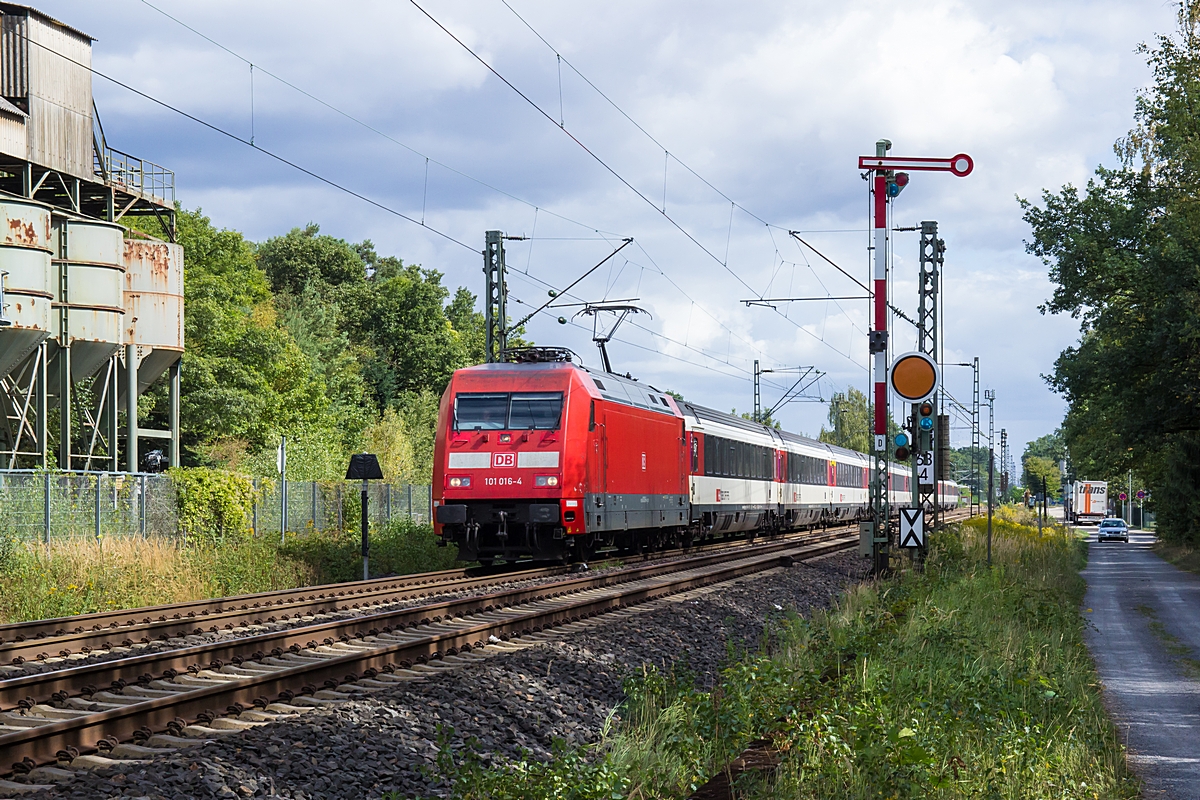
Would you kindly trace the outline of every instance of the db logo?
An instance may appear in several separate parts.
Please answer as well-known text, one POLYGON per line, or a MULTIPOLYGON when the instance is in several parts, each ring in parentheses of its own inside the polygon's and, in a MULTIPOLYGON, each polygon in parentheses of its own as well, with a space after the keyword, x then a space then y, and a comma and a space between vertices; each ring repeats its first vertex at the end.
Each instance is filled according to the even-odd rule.
POLYGON ((493 453, 493 467, 515 467, 516 455, 515 453, 493 453))

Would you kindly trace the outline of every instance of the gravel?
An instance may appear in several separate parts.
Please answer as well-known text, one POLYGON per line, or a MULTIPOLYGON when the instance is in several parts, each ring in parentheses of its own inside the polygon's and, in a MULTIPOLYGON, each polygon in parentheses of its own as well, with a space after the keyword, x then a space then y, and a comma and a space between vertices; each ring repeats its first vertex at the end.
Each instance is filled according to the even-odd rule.
POLYGON ((854 553, 844 553, 728 583, 687 600, 663 603, 652 610, 616 619, 513 653, 466 665, 360 699, 335 705, 141 763, 81 773, 75 781, 36 798, 142 797, 147 798, 375 798, 392 791, 399 797, 424 797, 445 792, 434 770, 440 739, 457 750, 476 740, 481 760, 516 758, 527 752, 546 759, 555 738, 576 744, 596 742, 609 716, 622 699, 622 678, 648 663, 664 669, 683 661, 701 686, 710 686, 727 658, 728 647, 754 648, 768 618, 823 607, 860 575, 863 563, 854 553))

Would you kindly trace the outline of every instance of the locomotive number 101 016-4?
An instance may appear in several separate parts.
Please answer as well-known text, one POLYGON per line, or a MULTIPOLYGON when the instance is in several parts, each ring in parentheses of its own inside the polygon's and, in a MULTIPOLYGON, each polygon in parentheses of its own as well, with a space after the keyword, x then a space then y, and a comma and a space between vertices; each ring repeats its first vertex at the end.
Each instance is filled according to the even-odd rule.
POLYGON ((522 485, 522 477, 485 477, 483 482, 485 486, 499 486, 522 485))

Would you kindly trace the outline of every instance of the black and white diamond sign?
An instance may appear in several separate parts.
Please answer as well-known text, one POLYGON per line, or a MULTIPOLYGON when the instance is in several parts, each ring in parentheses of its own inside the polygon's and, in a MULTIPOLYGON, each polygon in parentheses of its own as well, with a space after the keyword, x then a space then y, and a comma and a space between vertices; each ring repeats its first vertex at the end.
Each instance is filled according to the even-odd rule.
POLYGON ((918 508, 912 509, 903 507, 899 509, 900 515, 900 541, 902 547, 923 547, 925 538, 924 531, 924 508, 918 508))

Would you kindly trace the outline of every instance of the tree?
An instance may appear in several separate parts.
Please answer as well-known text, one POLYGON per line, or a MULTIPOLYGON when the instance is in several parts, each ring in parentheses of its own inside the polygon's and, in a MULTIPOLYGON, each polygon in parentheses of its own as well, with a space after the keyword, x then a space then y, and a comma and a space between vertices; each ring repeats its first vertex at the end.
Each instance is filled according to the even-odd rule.
MULTIPOLYGON (((215 452, 235 459, 234 451, 262 448, 278 431, 316 420, 327 406, 326 387, 309 360, 279 320, 266 275, 256 261, 252 245, 239 232, 218 229, 198 210, 177 212, 177 235, 185 253, 185 349, 182 364, 181 428, 183 449, 181 461, 186 464, 210 463, 215 452)), ((144 414, 164 425, 168 408, 164 381, 145 396, 144 414)))
POLYGON ((1054 498, 1058 498, 1061 494, 1061 476, 1058 463, 1050 459, 1039 456, 1029 456, 1023 459, 1023 467, 1022 482, 1025 488, 1036 494, 1040 493, 1044 485, 1049 495, 1054 498))
MULTIPOLYGON (((293 228, 288 234, 270 239, 257 248, 258 261, 265 271, 275 292, 298 295, 313 285, 338 286, 349 283, 361 283, 367 277, 367 266, 360 252, 343 240, 319 234, 319 225, 310 222, 305 228, 293 228)), ((370 242, 363 242, 365 246, 370 247, 370 242)))
POLYGON ((818 437, 819 441, 864 453, 871 452, 871 418, 866 395, 851 385, 845 392, 835 392, 830 399, 828 416, 829 428, 823 426, 818 437))
POLYGON ((1154 75, 1153 84, 1136 99, 1135 128, 1115 146, 1121 165, 1114 169, 1098 168, 1082 194, 1069 184, 1056 193, 1043 192, 1041 206, 1022 201, 1033 235, 1026 248, 1046 262, 1056 289, 1042 311, 1078 317, 1082 326, 1079 343, 1060 354, 1048 382, 1069 403, 1063 431, 1076 474, 1094 479, 1114 477, 1132 469, 1149 481, 1157 499, 1159 534, 1177 540, 1200 541, 1200 391, 1200 285, 1200 116, 1193 110, 1200 106, 1200 2, 1188 0, 1180 4, 1176 34, 1158 37, 1153 47, 1143 46, 1154 75))
MULTIPOLYGON (((818 436, 819 441, 864 453, 869 453, 872 445, 873 415, 866 395, 851 385, 845 392, 835 392, 830 399, 828 416, 829 428, 823 426, 818 436)), ((900 432, 900 426, 889 415, 888 422, 888 433, 889 441, 894 441, 895 436, 900 432)))

